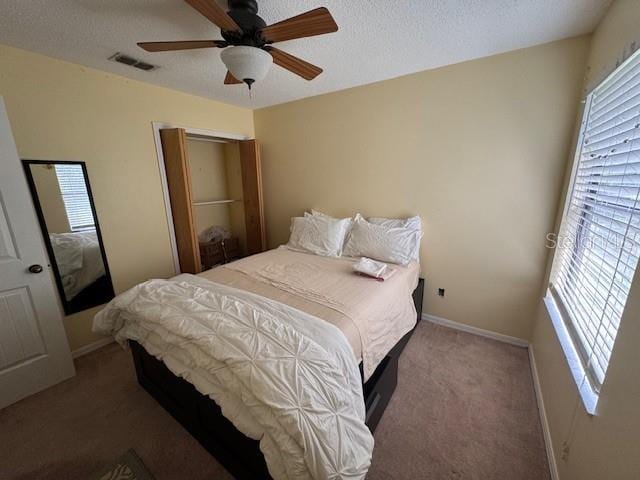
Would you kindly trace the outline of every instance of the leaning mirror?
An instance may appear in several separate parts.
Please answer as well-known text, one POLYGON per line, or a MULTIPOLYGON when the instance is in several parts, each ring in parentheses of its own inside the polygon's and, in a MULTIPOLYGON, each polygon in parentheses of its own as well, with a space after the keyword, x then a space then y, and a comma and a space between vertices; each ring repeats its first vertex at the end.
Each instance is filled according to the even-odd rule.
POLYGON ((23 164, 48 253, 52 269, 66 315, 106 303, 114 297, 114 293, 91 191, 85 163, 73 161, 57 161, 23 160, 23 164))

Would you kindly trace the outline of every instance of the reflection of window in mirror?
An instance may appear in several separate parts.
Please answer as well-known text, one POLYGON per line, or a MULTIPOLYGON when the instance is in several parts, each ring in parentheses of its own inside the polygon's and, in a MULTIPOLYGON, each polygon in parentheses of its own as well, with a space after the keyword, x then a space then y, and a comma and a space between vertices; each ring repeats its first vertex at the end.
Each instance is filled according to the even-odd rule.
POLYGON ((53 266, 54 273, 66 313, 71 313, 104 303, 113 297, 113 290, 96 218, 85 168, 83 162, 64 162, 24 160, 25 168, 46 244, 53 266))
POLYGON ((78 165, 72 165, 56 164, 55 169, 60 191, 65 208, 71 232, 95 230, 95 225, 92 212, 91 205, 84 180, 82 168, 78 165))

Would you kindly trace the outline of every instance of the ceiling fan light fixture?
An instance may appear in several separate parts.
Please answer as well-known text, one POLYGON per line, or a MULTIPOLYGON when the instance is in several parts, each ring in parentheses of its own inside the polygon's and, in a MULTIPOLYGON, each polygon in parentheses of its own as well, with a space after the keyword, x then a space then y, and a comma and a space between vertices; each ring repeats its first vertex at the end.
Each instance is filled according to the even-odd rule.
POLYGON ((271 54, 259 48, 248 46, 234 46, 224 49, 221 53, 221 59, 233 76, 237 79, 247 84, 250 88, 253 83, 260 81, 266 76, 273 62, 271 54))
POLYGON ((227 0, 228 11, 222 6, 223 0, 183 0, 190 6, 219 28, 224 40, 195 40, 139 42, 138 46, 148 52, 163 52, 210 48, 224 49, 221 53, 221 58, 228 70, 224 78, 224 85, 245 83, 250 91, 253 83, 260 81, 265 77, 273 63, 308 81, 312 80, 322 73, 322 69, 293 55, 273 47, 274 43, 326 34, 338 31, 338 27, 327 7, 319 7, 269 25, 258 14, 258 0, 227 0))

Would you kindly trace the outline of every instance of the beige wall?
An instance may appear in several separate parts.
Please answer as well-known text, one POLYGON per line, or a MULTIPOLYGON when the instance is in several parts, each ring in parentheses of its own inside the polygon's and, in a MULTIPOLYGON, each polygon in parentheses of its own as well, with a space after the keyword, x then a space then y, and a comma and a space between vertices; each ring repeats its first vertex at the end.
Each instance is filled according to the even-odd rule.
MULTIPOLYGON (((640 273, 637 270, 623 316, 604 385, 601 392, 596 416, 586 414, 549 317, 543 305, 540 301, 532 343, 559 476, 561 480, 626 480, 640 478, 640 350, 640 273), (561 451, 565 442, 569 449, 568 458, 562 459, 561 451)), ((591 89, 633 51, 632 44, 640 39, 640 3, 636 0, 616 0, 594 34, 588 64, 587 90, 591 89)), ((542 285, 545 289, 549 279, 545 278, 542 285)), ((557 210, 559 218, 564 201, 557 210)), ((566 195, 567 178, 562 198, 566 195)))
POLYGON ((527 339, 530 335, 546 258, 544 235, 552 228, 584 72, 589 38, 580 37, 473 61, 256 111, 255 118, 256 135, 263 145, 263 172, 267 230, 270 247, 287 242, 290 217, 312 207, 340 217, 360 213, 379 216, 421 215, 425 230, 421 260, 426 281, 425 312, 504 334, 527 339), (447 289, 445 298, 435 296, 437 286, 447 289))
POLYGON ((227 186, 229 198, 237 201, 229 205, 229 210, 231 231, 234 236, 238 238, 240 248, 242 252, 246 252, 246 234, 245 215, 243 199, 243 190, 241 164, 239 147, 238 143, 228 143, 224 145, 225 153, 225 163, 227 175, 227 186))
POLYGON ((40 205, 47 227, 48 233, 69 233, 71 230, 55 169, 52 165, 43 165, 31 164, 30 169, 37 192, 40 205))
MULTIPOLYGON (((228 199, 227 186, 227 180, 224 144, 188 139, 187 145, 192 184, 193 202, 198 202, 228 199)), ((194 206, 196 222, 196 231, 200 233, 211 226, 218 225, 230 229, 229 207, 225 205, 194 206)))
MULTIPOLYGON (((5 46, 0 46, 0 94, 4 97, 19 153, 24 158, 82 160, 86 162, 115 288, 119 292, 149 278, 170 276, 173 270, 168 229, 152 131, 151 121, 161 121, 193 127, 253 136, 253 115, 251 111, 135 81, 5 46)), ((96 308, 66 318, 65 323, 72 350, 99 338, 90 332, 91 320, 96 308)))

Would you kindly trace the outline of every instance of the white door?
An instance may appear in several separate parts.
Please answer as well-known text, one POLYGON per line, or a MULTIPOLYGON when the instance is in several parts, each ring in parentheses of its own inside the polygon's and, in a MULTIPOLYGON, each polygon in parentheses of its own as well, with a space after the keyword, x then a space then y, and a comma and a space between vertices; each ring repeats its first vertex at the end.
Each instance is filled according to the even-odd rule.
POLYGON ((46 254, 31 198, 12 135, 4 104, 0 96, 0 408, 73 376, 75 372, 63 326, 61 313, 55 292, 46 254))

